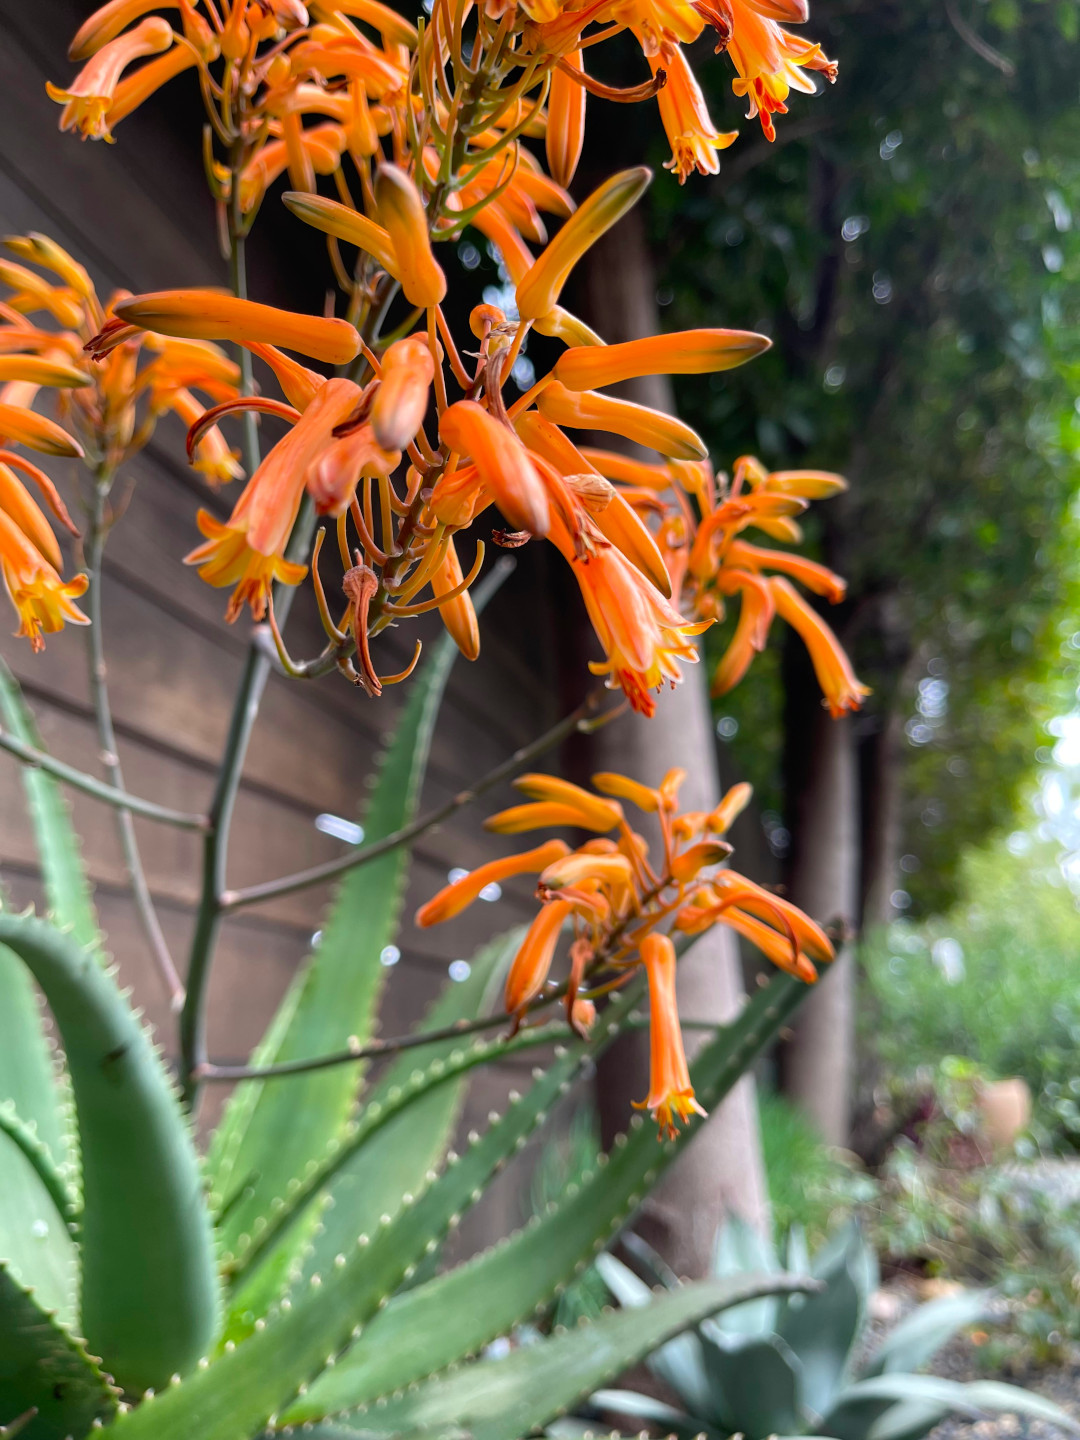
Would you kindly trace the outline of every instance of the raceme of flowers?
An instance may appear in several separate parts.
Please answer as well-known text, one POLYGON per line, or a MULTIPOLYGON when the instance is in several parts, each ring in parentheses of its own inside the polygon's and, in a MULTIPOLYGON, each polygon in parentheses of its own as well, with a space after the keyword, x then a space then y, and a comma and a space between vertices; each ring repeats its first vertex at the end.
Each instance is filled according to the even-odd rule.
MULTIPOLYGON (((729 499, 708 473, 704 441, 676 418, 606 395, 607 387, 635 375, 714 372, 745 363, 770 343, 751 333, 710 328, 609 346, 559 303, 562 289, 579 257, 641 197, 651 177, 644 167, 615 174, 577 208, 566 189, 580 156, 587 92, 630 101, 657 93, 679 175, 717 169, 715 149, 735 137, 716 135, 681 49, 711 23, 767 133, 792 84, 813 90, 807 71, 835 72, 818 49, 781 26, 808 18, 798 0, 602 3, 572 11, 552 2, 435 5, 415 29, 377 0, 261 0, 224 6, 181 4, 178 31, 142 0, 112 0, 82 25, 70 53, 85 66, 67 90, 49 89, 64 106, 60 124, 98 138, 179 70, 197 71, 209 119, 206 171, 231 242, 243 239, 270 183, 288 170, 288 208, 324 233, 346 304, 346 318, 298 316, 221 293, 169 291, 119 300, 88 349, 99 361, 137 345, 146 332, 191 343, 233 340, 253 351, 273 370, 284 398, 227 394, 205 413, 192 401, 188 453, 235 463, 215 424, 243 407, 277 415, 293 426, 251 475, 227 520, 199 512, 203 543, 188 556, 206 582, 231 589, 226 618, 268 616, 285 670, 300 676, 337 668, 372 695, 409 673, 379 675, 370 642, 383 628, 436 606, 464 654, 475 658, 480 640, 468 589, 484 561, 482 540, 465 571, 456 540, 493 503, 508 524, 492 538, 509 547, 547 537, 571 564, 606 658, 594 666, 642 712, 653 713, 655 691, 698 657, 694 637, 722 614, 723 596, 739 592, 741 611, 733 649, 748 663, 776 611, 805 634, 834 712, 857 705, 860 688, 828 628, 782 577, 763 580, 759 571, 791 567, 735 537, 751 523, 772 532, 807 502, 795 478, 759 482, 759 466, 742 467, 729 499), (272 583, 299 584, 309 567, 285 552, 306 494, 329 520, 342 568, 337 599, 324 590, 318 562, 327 532, 317 534, 310 568, 328 644, 321 655, 296 663, 286 653, 273 615, 272 583), (474 308, 466 341, 452 337, 441 306, 448 287, 435 244, 456 239, 471 225, 496 247, 515 286, 516 315, 487 304, 474 308), (573 429, 609 432, 666 456, 670 491, 629 483, 567 437, 573 429), (615 92, 588 76, 582 53, 625 28, 638 38, 653 78, 632 91, 615 92), (568 346, 549 373, 513 402, 504 391, 532 328, 568 346), (386 340, 376 332, 398 289, 412 310, 386 340), (282 353, 288 349, 339 369, 330 379, 282 353), (544 138, 549 175, 526 142, 544 138), (331 176, 338 199, 317 194, 318 176, 331 176), (564 222, 549 243, 541 211, 564 222)), ((825 592, 838 599, 843 585, 831 576, 825 592)), ((806 562, 798 577, 817 587, 806 562)))
POLYGON ((722 837, 751 797, 748 784, 735 785, 712 812, 678 812, 677 795, 685 772, 672 770, 655 790, 615 772, 594 775, 592 792, 555 776, 527 773, 514 782, 528 801, 490 817, 485 826, 499 834, 522 834, 539 829, 576 829, 592 836, 574 850, 559 838, 484 865, 448 885, 418 910, 415 921, 422 927, 451 920, 473 902, 487 885, 517 875, 536 874, 540 908, 507 972, 504 1006, 516 1025, 561 994, 569 1023, 585 1033, 595 1017, 594 1001, 646 969, 650 995, 651 1077, 648 1097, 638 1106, 652 1111, 662 1134, 675 1135, 678 1123, 701 1111, 690 1082, 675 998, 675 936, 697 936, 717 924, 727 925, 755 945, 770 962, 810 983, 817 977, 814 961, 829 962, 835 953, 827 935, 799 909, 727 867, 731 847, 722 837), (663 854, 654 858, 646 841, 627 820, 624 802, 655 818, 663 854), (568 935, 568 977, 560 988, 549 979, 563 934, 568 935))
MULTIPOLYGON (((200 393, 215 404, 238 397, 239 368, 215 344, 175 340, 139 333, 98 365, 85 354, 85 345, 107 320, 110 307, 103 307, 85 269, 47 236, 32 234, 8 238, 3 245, 17 259, 0 258, 0 485, 0 564, 7 592, 18 613, 20 630, 36 651, 44 647, 43 633, 54 633, 66 623, 88 623, 75 602, 88 588, 85 575, 62 580, 63 558, 51 524, 27 486, 32 485, 60 525, 77 538, 78 532, 50 477, 21 450, 58 458, 82 458, 97 477, 108 476, 148 441, 161 414, 173 410, 190 426, 205 412, 200 393), (41 391, 53 394, 59 423, 32 408, 41 391)), ((218 429, 208 428, 193 455, 193 463, 213 481, 228 481, 243 473, 218 429)))

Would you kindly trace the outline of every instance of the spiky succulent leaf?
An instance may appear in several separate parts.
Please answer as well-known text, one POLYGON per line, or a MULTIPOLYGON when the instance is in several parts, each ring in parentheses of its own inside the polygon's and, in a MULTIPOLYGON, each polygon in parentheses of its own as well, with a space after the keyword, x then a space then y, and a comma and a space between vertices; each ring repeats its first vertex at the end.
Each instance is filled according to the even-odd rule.
MULTIPOLYGON (((695 1414, 707 1414, 709 1387, 701 1353, 701 1342, 696 1334, 688 1333, 676 1337, 648 1358, 648 1367, 675 1392, 689 1411, 695 1414)), ((597 1256, 596 1266, 604 1283, 624 1308, 643 1308, 652 1302, 653 1290, 614 1256, 605 1253, 597 1256)))
MULTIPOLYGON (((757 1271, 778 1271, 780 1266, 771 1238, 737 1216, 733 1216, 717 1230, 713 1261, 713 1273, 719 1276, 728 1276, 757 1271)), ((713 1323, 727 1335, 765 1335, 773 1331, 778 1313, 777 1302, 770 1296, 757 1303, 737 1308, 727 1312, 713 1323)))
MULTIPOLYGON (((79 845, 71 820, 69 808, 56 780, 45 772, 29 766, 22 766, 22 777, 35 836, 45 892, 51 916, 60 929, 70 928, 76 939, 87 948, 101 947, 102 942, 90 885, 82 863, 79 845)), ((40 750, 44 749, 33 718, 17 681, 5 663, 0 658, 0 709, 6 726, 19 740, 40 750)))
POLYGON ((730 1304, 740 1303, 763 1289, 785 1289, 785 1277, 765 1276, 699 1282, 660 1294, 645 1309, 621 1310, 548 1340, 521 1347, 504 1359, 480 1361, 436 1378, 349 1417, 349 1424, 362 1433, 405 1435, 443 1425, 467 1430, 474 1440, 517 1440, 560 1414, 685 1329, 730 1304))
POLYGON ((4 1267, 0 1265, 0 1428, 37 1410, 15 1431, 27 1440, 60 1440, 87 1435, 95 1420, 106 1420, 116 1411, 116 1396, 109 1382, 78 1340, 68 1333, 4 1267))
POLYGON ((794 1434, 805 1428, 806 1417, 802 1400, 802 1375, 799 1360, 777 1335, 761 1337, 703 1339, 702 1352, 712 1391, 710 1417, 731 1432, 739 1431, 750 1440, 762 1440, 765 1436, 794 1434))
MULTIPOLYGON (((356 1100, 360 1068, 351 1064, 290 1077, 289 1081, 246 1081, 238 1087, 209 1153, 208 1164, 224 1262, 243 1261, 252 1240, 273 1213, 345 1129, 356 1100)), ((282 1023, 272 1025, 275 1048, 260 1047, 259 1063, 305 1059, 341 1049, 370 1036, 386 971, 379 958, 396 933, 408 871, 409 851, 403 845, 346 874, 339 884, 315 948, 284 1001, 282 1023)), ((415 817, 437 712, 457 648, 444 636, 414 683, 380 764, 363 815, 365 843, 373 843, 404 827, 415 817)), ((310 1208, 299 1224, 290 1227, 291 1258, 278 1247, 273 1259, 283 1279, 290 1259, 302 1253, 319 1214, 310 1208)), ((249 1293, 242 1308, 251 1309, 255 1298, 249 1293)))
MULTIPOLYGON (((353 1124, 331 1148, 331 1154, 279 1211, 277 1239, 263 1248, 259 1261, 234 1289, 224 1338, 238 1340, 251 1332, 255 1321, 291 1283, 290 1271, 304 1264, 303 1280, 331 1265, 337 1255, 351 1246, 357 1234, 374 1231, 384 1213, 395 1214, 405 1194, 415 1194, 445 1153, 466 1087, 473 1050, 464 1053, 460 1036, 402 1052, 365 1099, 361 1119, 375 1115, 386 1123, 353 1124), (305 1255, 299 1253, 294 1236, 286 1229, 289 1213, 311 1204, 319 1221, 305 1255)), ((474 1018, 483 1004, 493 979, 518 946, 522 934, 519 929, 491 943, 472 958, 469 977, 463 982, 448 981, 442 995, 428 1011, 419 1030, 434 1030, 474 1018)))
MULTIPOLYGON (((622 1417, 632 1417, 661 1426, 665 1435, 674 1435, 680 1440, 695 1440, 699 1436, 704 1436, 706 1440, 727 1440, 726 1432, 714 1431, 703 1421, 653 1397, 633 1391, 618 1389, 601 1389, 590 1396, 588 1409, 606 1412, 622 1417)), ((595 1433, 595 1426, 589 1424, 586 1428, 590 1433, 595 1433)), ((677 1337, 661 1349, 666 1349, 677 1342, 677 1337)))
MULTIPOLYGON (((282 1415, 297 1424, 361 1404, 416 1381, 474 1353, 548 1303, 567 1282, 586 1265, 637 1208, 651 1183, 680 1151, 670 1140, 658 1144, 653 1126, 636 1116, 629 1131, 595 1169, 545 1215, 484 1254, 392 1300, 349 1351, 282 1415)), ((767 1047, 806 993, 806 986, 788 976, 779 976, 756 993, 737 1020, 701 1049, 691 1070, 695 1091, 706 1108, 715 1108, 749 1065, 767 1047)))
MULTIPOLYGON (((371 1237, 362 1236, 336 1258, 330 1268, 258 1325, 251 1336, 147 1405, 117 1418, 112 1427, 120 1440, 225 1440, 246 1440, 272 1421, 298 1392, 334 1361, 393 1292, 410 1279, 416 1268, 479 1197, 495 1172, 526 1143, 528 1136, 565 1092, 586 1061, 596 1055, 604 1042, 579 1042, 559 1050, 546 1071, 535 1071, 536 1079, 527 1096, 514 1099, 503 1116, 493 1121, 484 1135, 472 1137, 465 1155, 449 1157, 445 1170, 371 1237)), ((619 996, 610 1008, 616 1015, 626 1008, 630 997, 619 996)))
POLYGON ((780 1310, 775 1332, 798 1358, 800 1364, 802 1404, 815 1414, 824 1414, 830 1408, 847 1369, 850 1354, 861 1329, 863 1317, 863 1299, 858 1280, 859 1258, 855 1250, 859 1242, 856 1236, 856 1245, 850 1245, 840 1252, 824 1272, 815 1267, 814 1272, 823 1283, 823 1288, 814 1293, 792 1297, 780 1310))
POLYGON ((191 1367, 211 1343, 218 1318, 217 1278, 209 1223, 193 1143, 170 1082, 149 1039, 96 955, 51 925, 34 918, 0 913, 0 941, 23 960, 46 995, 64 1042, 77 1110, 83 1176, 81 1326, 91 1347, 125 1389, 139 1392, 191 1367))
POLYGON ((66 1187, 68 1169, 60 1173, 58 1163, 67 1160, 68 1144, 52 1059, 31 977, 22 962, 9 950, 0 948, 0 1176, 0 1257, 24 1285, 35 1290, 43 1306, 58 1313, 65 1323, 74 1323, 77 1303, 77 1265, 74 1244, 42 1172, 47 1164, 66 1187), (46 1152, 34 1159, 19 1137, 22 1133, 46 1152))
POLYGON ((977 1323, 986 1318, 989 1297, 986 1292, 972 1291, 941 1297, 918 1306, 888 1334, 863 1368, 862 1373, 865 1378, 884 1373, 918 1371, 954 1335, 963 1328, 977 1323))
MULTIPOLYGON (((323 1213, 321 1227, 304 1270, 306 1275, 325 1269, 357 1234, 374 1229, 383 1213, 395 1214, 404 1196, 421 1190, 430 1171, 438 1166, 449 1146, 465 1095, 469 1075, 463 1072, 454 1079, 433 1085, 406 1109, 375 1133, 340 1170, 327 1190, 332 1204, 323 1213)), ((418 1033, 443 1029, 475 1019, 488 1007, 494 989, 524 937, 520 927, 488 944, 469 959, 470 975, 462 982, 449 981, 418 1027, 418 1033)), ((365 1106, 372 1103, 388 1107, 426 1074, 437 1080, 439 1070, 461 1046, 461 1038, 454 1037, 403 1052, 364 1099, 365 1106)))
POLYGON ((988 1413, 1009 1412, 1050 1421, 1075 1434, 1080 1434, 1080 1425, 1057 1404, 1016 1386, 990 1381, 964 1383, 928 1375, 889 1373, 856 1382, 841 1393, 833 1409, 823 1419, 822 1430, 840 1440, 866 1440, 870 1434, 887 1433, 895 1440, 923 1433, 951 1413, 978 1419, 988 1413))

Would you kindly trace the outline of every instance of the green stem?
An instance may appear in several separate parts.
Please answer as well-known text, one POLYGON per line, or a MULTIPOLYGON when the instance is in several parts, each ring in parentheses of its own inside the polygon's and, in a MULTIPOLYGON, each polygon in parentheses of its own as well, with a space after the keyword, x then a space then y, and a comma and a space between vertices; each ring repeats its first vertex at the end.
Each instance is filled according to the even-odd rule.
MULTIPOLYGON (((101 761, 111 786, 115 791, 126 792, 109 699, 103 641, 101 580, 103 552, 107 533, 106 510, 113 477, 106 469, 96 471, 90 523, 85 545, 85 557, 89 579, 87 605, 89 617, 88 642, 91 698, 97 725, 101 761)), ((184 988, 175 967, 155 909, 139 851, 131 807, 116 809, 117 829, 135 907, 153 959, 175 1011, 184 1003, 184 988)))
POLYGON ((459 792, 443 805, 409 825, 378 841, 306 870, 239 890, 227 891, 222 898, 223 908, 230 911, 292 893, 333 878, 372 861, 392 850, 409 843, 446 820, 459 810, 574 733, 590 733, 604 723, 606 716, 590 717, 597 710, 603 691, 595 691, 583 703, 537 739, 514 752, 509 758, 466 789, 459 792))
POLYGON ((12 755, 29 767, 43 770, 63 782, 115 808, 182 829, 205 830, 208 826, 207 817, 175 810, 131 795, 127 792, 113 787, 20 740, 6 731, 0 730, 0 749, 12 755))

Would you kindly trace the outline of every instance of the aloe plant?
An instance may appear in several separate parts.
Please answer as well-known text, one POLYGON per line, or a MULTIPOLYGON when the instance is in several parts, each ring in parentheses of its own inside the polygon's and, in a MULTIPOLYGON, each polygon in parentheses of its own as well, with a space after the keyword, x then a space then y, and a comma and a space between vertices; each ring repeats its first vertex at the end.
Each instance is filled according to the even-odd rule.
MULTIPOLYGON (((704 1320, 693 1330, 657 1348, 646 1362, 656 1376, 682 1403, 678 1406, 628 1390, 598 1390, 590 1399, 594 1409, 657 1423, 676 1436, 726 1437, 739 1432, 749 1440, 770 1436, 833 1437, 837 1440, 918 1440, 950 1414, 971 1418, 1003 1410, 1042 1419, 1079 1434, 1080 1428, 1058 1405, 1016 1386, 988 1381, 962 1383, 916 1372, 959 1330, 986 1317, 988 1294, 962 1291, 921 1305, 873 1347, 866 1334, 868 1300, 878 1281, 876 1257, 854 1224, 839 1231, 810 1260, 800 1230, 790 1232, 783 1259, 788 1269, 808 1272, 819 1286, 803 1293, 766 1296, 704 1320)), ((624 1241, 641 1274, 608 1253, 597 1258, 597 1269, 625 1310, 654 1309, 657 1291, 678 1293, 685 1288, 641 1238, 629 1234, 624 1241)), ((754 1274, 778 1274, 780 1267, 775 1247, 747 1225, 734 1220, 717 1232, 714 1269, 717 1277, 731 1281, 754 1274)))
MULTIPOLYGON (((454 1033, 483 1015, 520 935, 504 935, 473 957, 468 981, 448 984, 420 1027, 436 1037, 402 1053, 371 1085, 358 1062, 310 1070, 304 1062, 371 1035, 383 971, 379 953, 395 936, 408 862, 407 848, 395 845, 344 876, 317 943, 252 1060, 258 1074, 237 1084, 204 1156, 199 1156, 179 1091, 108 961, 65 805, 49 772, 27 771, 28 797, 47 879, 48 915, 0 911, 0 1323, 0 1426, 29 1440, 77 1440, 98 1429, 121 1440, 248 1440, 301 1424, 319 1436, 434 1431, 512 1440, 563 1412, 653 1348, 722 1308, 791 1289, 800 1282, 779 1274, 726 1276, 661 1300, 643 1317, 603 1316, 571 1339, 556 1336, 500 1362, 479 1358, 487 1345, 551 1303, 621 1229, 678 1148, 636 1117, 612 1151, 516 1234, 453 1269, 433 1273, 443 1239, 634 1012, 636 988, 612 996, 588 1039, 551 1024, 503 1041, 490 1032, 454 1033), (487 1059, 554 1043, 531 1085, 457 1155, 450 1148, 469 1072, 487 1059), (35 985, 48 1003, 62 1044, 59 1057, 43 1029, 35 985)), ((444 648, 416 682, 363 814, 369 840, 396 835, 413 817, 449 656, 444 648)), ((715 1105, 782 1026, 806 987, 781 975, 703 1048, 694 1066, 693 1083, 706 1108, 715 1105)), ((41 748, 16 682, 5 675, 0 694, 6 727, 41 748)))

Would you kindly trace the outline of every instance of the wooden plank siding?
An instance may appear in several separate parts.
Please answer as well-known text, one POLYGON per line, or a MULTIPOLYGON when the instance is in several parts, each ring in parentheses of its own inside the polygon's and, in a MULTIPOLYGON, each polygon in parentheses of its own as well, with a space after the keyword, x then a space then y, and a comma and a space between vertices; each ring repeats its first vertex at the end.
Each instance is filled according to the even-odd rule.
MULTIPOLYGON (((57 131, 58 108, 45 96, 45 80, 68 77, 67 41, 91 6, 63 0, 2 0, 0 21, 0 232, 44 229, 86 264, 103 293, 225 282, 201 170, 198 101, 189 75, 122 124, 113 146, 85 143, 57 131)), ((180 560, 198 539, 193 518, 198 504, 225 515, 237 493, 211 494, 183 462, 183 427, 169 419, 127 472, 135 484, 128 510, 110 538, 102 580, 108 674, 125 778, 134 793, 189 811, 207 805, 250 627, 223 623, 224 592, 209 589, 180 560)), ((314 683, 272 678, 250 750, 233 825, 229 881, 237 887, 307 866, 341 853, 342 845, 314 829, 321 811, 354 817, 378 750, 403 697, 394 689, 375 702, 334 676, 314 683)), ((435 739, 422 808, 436 805, 559 718, 551 606, 545 603, 548 555, 531 546, 482 622, 483 652, 476 665, 456 664, 435 739)), ((386 986, 381 1029, 390 1034, 413 1023, 446 974, 447 963, 532 912, 529 882, 508 885, 499 903, 479 905, 451 926, 419 934, 407 919, 455 865, 472 866, 512 845, 480 830, 487 803, 425 837, 416 848, 400 945, 404 956, 386 986)), ((240 913, 226 921, 211 990, 210 1044, 214 1057, 233 1061, 248 1054, 307 947, 329 893, 325 885, 240 913)), ((90 710, 84 635, 75 629, 49 639, 45 654, 35 657, 2 620, 0 650, 25 687, 48 747, 73 764, 95 772, 98 747, 90 710)), ((137 927, 110 810, 82 795, 71 796, 72 807, 111 950, 169 1051, 176 1035, 137 927)), ((252 243, 252 294, 261 300, 319 310, 326 257, 270 197, 252 243)), ((140 820, 137 826, 150 887, 175 958, 182 964, 193 923, 199 868, 196 836, 140 820)), ((37 863, 16 762, 0 754, 0 871, 16 902, 39 895, 37 863)), ((379 637, 375 662, 387 673, 407 663, 416 633, 433 640, 440 626, 429 621, 379 637)), ((309 587, 296 605, 287 636, 294 655, 314 654, 324 643, 309 587)), ((466 1123, 491 1108, 515 1071, 478 1080, 466 1123)), ((69 498, 78 491, 74 466, 65 462, 48 465, 69 498)), ((491 802, 510 803, 506 787, 491 802)))

